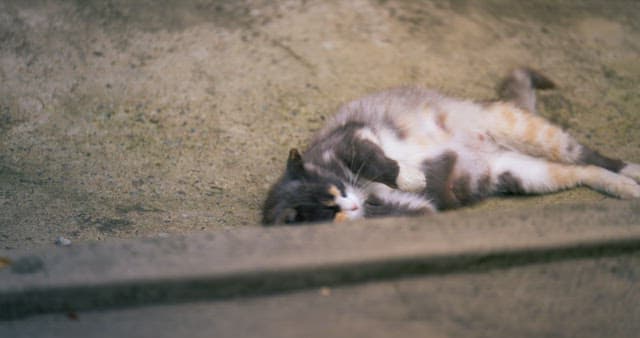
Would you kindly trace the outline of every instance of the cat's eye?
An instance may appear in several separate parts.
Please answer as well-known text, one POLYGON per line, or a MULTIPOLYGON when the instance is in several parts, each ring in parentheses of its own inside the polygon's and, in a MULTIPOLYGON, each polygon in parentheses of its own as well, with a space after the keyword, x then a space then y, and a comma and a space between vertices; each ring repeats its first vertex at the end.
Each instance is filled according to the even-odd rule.
POLYGON ((337 204, 333 197, 334 196, 331 196, 326 199, 322 200, 321 201, 322 204, 327 207, 333 207, 337 206, 337 204))
POLYGON ((334 184, 330 185, 327 191, 332 197, 337 198, 341 196, 346 198, 346 191, 344 185, 340 182, 336 182, 336 184, 334 184))
POLYGON ((370 196, 365 202, 365 205, 373 207, 375 207, 383 205, 383 202, 378 198, 374 196, 370 196))
POLYGON ((375 201, 367 200, 365 203, 366 205, 371 206, 379 206, 382 204, 377 201, 375 201))

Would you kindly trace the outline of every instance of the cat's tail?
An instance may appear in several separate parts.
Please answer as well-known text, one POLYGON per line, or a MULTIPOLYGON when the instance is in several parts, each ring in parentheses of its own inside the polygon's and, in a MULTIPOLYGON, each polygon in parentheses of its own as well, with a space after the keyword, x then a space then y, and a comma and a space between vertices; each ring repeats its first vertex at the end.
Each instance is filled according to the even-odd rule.
POLYGON ((521 108, 533 113, 537 113, 535 106, 536 100, 535 90, 538 89, 542 90, 555 88, 556 86, 551 80, 539 72, 530 68, 522 67, 514 70, 499 84, 498 90, 498 94, 501 100, 512 102, 521 108))

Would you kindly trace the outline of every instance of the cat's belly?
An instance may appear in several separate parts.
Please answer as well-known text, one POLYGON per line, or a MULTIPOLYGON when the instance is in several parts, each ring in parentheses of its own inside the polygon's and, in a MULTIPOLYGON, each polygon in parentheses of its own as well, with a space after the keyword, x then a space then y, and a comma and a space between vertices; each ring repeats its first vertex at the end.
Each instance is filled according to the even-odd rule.
POLYGON ((364 128, 359 134, 360 138, 372 141, 381 148, 385 156, 397 162, 399 169, 397 185, 401 190, 412 192, 426 191, 430 194, 436 195, 443 201, 442 205, 457 205, 466 204, 475 200, 487 190, 490 182, 489 164, 486 156, 496 151, 495 145, 490 137, 472 126, 454 128, 453 121, 449 121, 446 115, 437 111, 427 110, 410 114, 401 114, 392 118, 394 124, 381 126, 375 129, 364 128))
MULTIPOLYGON (((489 135, 482 129, 477 129, 479 123, 468 118, 464 121, 460 121, 459 114, 449 114, 427 107, 423 110, 388 117, 394 124, 377 128, 375 137, 371 137, 382 149, 386 156, 400 163, 414 167, 420 167, 425 160, 434 158, 447 151, 452 151, 458 153, 460 158, 468 159, 464 165, 466 167, 481 159, 478 154, 495 152, 495 144, 489 135)), ((481 114, 468 114, 472 116, 481 116, 481 114)), ((470 171, 477 171, 474 167, 470 171)))

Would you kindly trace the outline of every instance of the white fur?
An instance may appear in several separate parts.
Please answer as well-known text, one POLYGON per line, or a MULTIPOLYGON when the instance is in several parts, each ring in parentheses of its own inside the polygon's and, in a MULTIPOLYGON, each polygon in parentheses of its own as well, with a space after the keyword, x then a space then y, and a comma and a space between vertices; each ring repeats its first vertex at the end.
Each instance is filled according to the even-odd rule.
POLYGON ((396 182, 397 185, 400 190, 408 192, 419 192, 423 190, 426 186, 426 180, 425 173, 419 168, 412 166, 406 165, 401 162, 399 164, 399 173, 396 182))
POLYGON ((352 220, 362 218, 364 215, 364 199, 363 195, 360 191, 356 189, 351 187, 347 187, 345 191, 345 197, 340 196, 336 198, 336 202, 342 211, 346 213, 348 219, 352 220))
POLYGON ((468 101, 463 101, 446 98, 440 104, 440 110, 447 112, 447 124, 449 129, 453 132, 463 132, 469 135, 470 134, 483 133, 490 130, 493 122, 488 120, 486 115, 482 108, 478 104, 468 101))
POLYGON ((401 191, 391 188, 383 184, 377 183, 371 183, 368 189, 369 193, 374 194, 384 202, 390 204, 405 206, 411 209, 428 209, 432 211, 436 211, 431 202, 427 200, 420 195, 401 191))
POLYGON ((630 178, 619 174, 614 173, 605 169, 593 166, 584 167, 585 172, 585 184, 595 189, 606 192, 617 197, 625 199, 636 198, 640 198, 640 185, 630 178))
POLYGON ((595 189, 624 199, 640 197, 640 185, 630 178, 607 170, 596 166, 576 166, 566 165, 563 167, 556 167, 556 170, 566 170, 568 175, 575 175, 575 180, 564 182, 565 186, 558 186, 558 183, 554 181, 549 172, 549 163, 541 159, 513 152, 506 152, 496 156, 492 162, 492 168, 494 183, 501 174, 506 172, 510 172, 517 176, 524 190, 533 193, 540 193, 554 191, 559 189, 570 188, 583 184, 595 189))
POLYGON ((362 128, 356 131, 356 136, 361 139, 364 140, 372 142, 377 145, 379 144, 379 140, 378 139, 374 133, 370 128, 362 128))
POLYGON ((640 183, 640 165, 633 163, 627 163, 619 173, 623 175, 631 178, 640 183))
POLYGON ((362 128, 356 132, 357 137, 374 143, 382 148, 386 156, 397 161, 399 168, 399 172, 396 183, 401 190, 414 192, 424 189, 426 185, 425 176, 423 172, 420 168, 420 164, 424 158, 422 149, 413 144, 408 143, 401 140, 391 131, 386 128, 384 128, 376 134, 369 128, 362 128))
POLYGON ((425 147, 418 144, 401 140, 390 130, 386 129, 379 132, 380 141, 380 145, 386 156, 396 161, 405 163, 407 166, 418 167, 426 157, 425 151, 425 147))
POLYGON ((553 186, 552 180, 549 175, 547 163, 543 160, 518 153, 512 152, 504 152, 495 156, 491 162, 492 179, 494 180, 494 184, 498 184, 497 179, 502 173, 510 172, 517 176, 520 180, 523 189, 528 192, 546 192, 556 190, 557 187, 553 186))
POLYGON ((326 151, 324 151, 322 155, 322 158, 324 162, 330 162, 333 158, 334 156, 332 151, 328 150, 326 151))

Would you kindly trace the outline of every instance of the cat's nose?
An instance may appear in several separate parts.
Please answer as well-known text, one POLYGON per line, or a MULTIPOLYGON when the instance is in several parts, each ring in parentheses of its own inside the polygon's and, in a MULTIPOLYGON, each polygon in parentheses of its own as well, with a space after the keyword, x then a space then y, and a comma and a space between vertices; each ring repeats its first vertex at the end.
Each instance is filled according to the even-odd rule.
POLYGON ((351 207, 350 211, 355 211, 359 209, 359 206, 355 204, 351 207))

